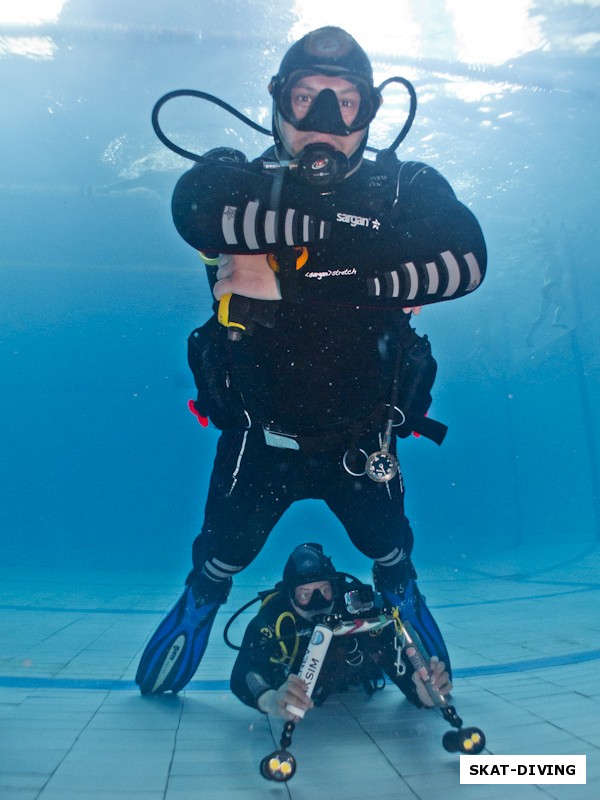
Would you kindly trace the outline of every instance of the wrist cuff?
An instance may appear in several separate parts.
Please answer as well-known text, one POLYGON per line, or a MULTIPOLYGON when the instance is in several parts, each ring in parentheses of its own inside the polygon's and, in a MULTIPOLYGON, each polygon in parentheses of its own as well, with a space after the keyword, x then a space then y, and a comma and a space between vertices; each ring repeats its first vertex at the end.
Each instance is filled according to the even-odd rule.
POLYGON ((306 247, 288 247, 274 254, 269 254, 267 258, 270 267, 276 274, 279 280, 280 291, 283 299, 293 302, 298 302, 300 298, 299 295, 297 281, 297 272, 304 267, 308 260, 308 251, 306 247))

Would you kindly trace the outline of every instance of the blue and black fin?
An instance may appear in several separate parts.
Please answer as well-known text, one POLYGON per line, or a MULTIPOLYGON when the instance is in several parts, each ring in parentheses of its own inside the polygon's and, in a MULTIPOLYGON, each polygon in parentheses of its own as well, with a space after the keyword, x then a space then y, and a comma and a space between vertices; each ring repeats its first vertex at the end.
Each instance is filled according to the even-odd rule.
POLYGON ((225 581, 218 596, 210 601, 198 604, 191 586, 187 586, 178 601, 155 631, 145 649, 140 661, 135 679, 143 695, 160 694, 170 691, 176 693, 187 685, 197 670, 205 651, 212 626, 219 608, 227 596, 231 583, 225 581))
POLYGON ((399 594, 383 588, 381 593, 386 603, 398 607, 401 620, 410 623, 417 634, 429 656, 437 656, 445 665, 450 678, 452 677, 450 659, 442 634, 437 624, 417 586, 416 582, 411 578, 407 583, 403 592, 399 594))

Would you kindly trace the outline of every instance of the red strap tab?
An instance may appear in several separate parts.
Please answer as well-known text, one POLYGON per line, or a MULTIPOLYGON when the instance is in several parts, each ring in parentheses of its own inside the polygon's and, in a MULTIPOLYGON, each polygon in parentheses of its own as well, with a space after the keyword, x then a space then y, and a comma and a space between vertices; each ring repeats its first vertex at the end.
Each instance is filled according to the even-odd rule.
POLYGON ((200 425, 205 428, 209 426, 209 418, 202 416, 196 407, 194 401, 190 399, 188 402, 188 408, 191 413, 196 417, 200 425))
MULTIPOLYGON (((412 435, 416 438, 420 438, 421 434, 414 431, 413 430, 412 435)), ((423 415, 426 417, 428 417, 428 412, 427 412, 423 415)))

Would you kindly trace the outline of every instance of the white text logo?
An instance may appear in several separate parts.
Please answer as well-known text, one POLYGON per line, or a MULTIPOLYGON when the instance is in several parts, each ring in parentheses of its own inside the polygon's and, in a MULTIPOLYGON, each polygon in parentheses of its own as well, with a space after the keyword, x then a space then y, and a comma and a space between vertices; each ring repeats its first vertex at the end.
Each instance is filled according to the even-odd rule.
POLYGON ((308 278, 315 278, 319 280, 330 277, 350 276, 358 274, 356 268, 349 268, 345 269, 341 269, 321 271, 311 271, 304 274, 308 278))

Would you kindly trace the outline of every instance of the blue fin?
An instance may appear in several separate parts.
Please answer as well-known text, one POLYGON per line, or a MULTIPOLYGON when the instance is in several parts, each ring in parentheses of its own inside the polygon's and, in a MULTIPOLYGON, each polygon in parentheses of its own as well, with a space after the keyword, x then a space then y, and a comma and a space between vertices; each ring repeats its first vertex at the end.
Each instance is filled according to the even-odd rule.
POLYGON ((178 692, 191 680, 199 665, 206 648, 213 623, 222 600, 220 599, 197 606, 191 586, 188 586, 174 607, 159 625, 145 649, 140 661, 135 679, 143 695, 154 694, 161 694, 168 691, 178 692))
POLYGON ((395 593, 387 589, 382 589, 381 594, 386 602, 399 608, 400 619, 410 623, 420 639, 429 656, 436 656, 445 663, 446 669, 451 677, 451 668, 449 655, 439 628, 427 606, 424 598, 421 594, 415 581, 410 577, 402 594, 395 593))

